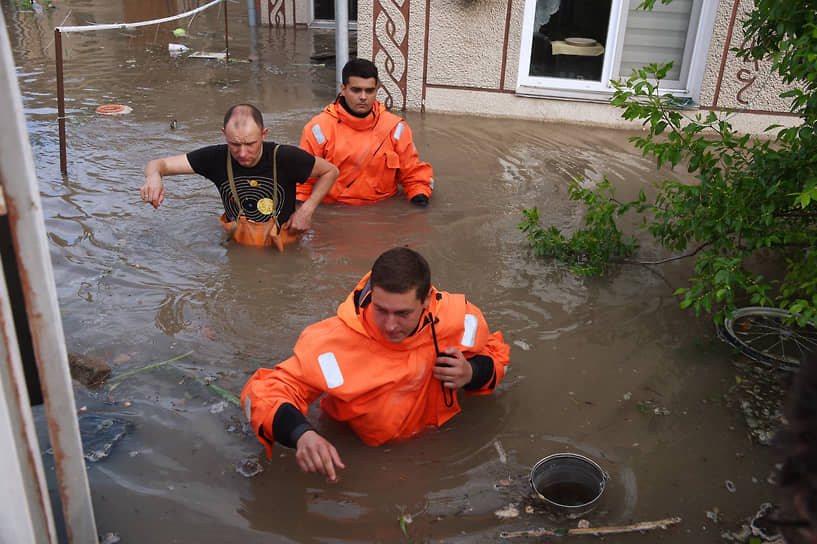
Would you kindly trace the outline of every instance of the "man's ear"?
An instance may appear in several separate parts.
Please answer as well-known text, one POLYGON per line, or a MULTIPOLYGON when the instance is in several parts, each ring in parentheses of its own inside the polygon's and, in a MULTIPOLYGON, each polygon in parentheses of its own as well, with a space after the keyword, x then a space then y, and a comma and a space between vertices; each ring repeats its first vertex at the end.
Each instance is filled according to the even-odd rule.
POLYGON ((268 133, 269 130, 266 126, 262 131, 262 137, 265 137, 268 133))
POLYGON ((432 293, 432 288, 430 287, 428 292, 423 302, 423 310, 427 310, 430 304, 432 293))
POLYGON ((225 132, 225 130, 222 126, 221 131, 222 133, 226 135, 225 132))

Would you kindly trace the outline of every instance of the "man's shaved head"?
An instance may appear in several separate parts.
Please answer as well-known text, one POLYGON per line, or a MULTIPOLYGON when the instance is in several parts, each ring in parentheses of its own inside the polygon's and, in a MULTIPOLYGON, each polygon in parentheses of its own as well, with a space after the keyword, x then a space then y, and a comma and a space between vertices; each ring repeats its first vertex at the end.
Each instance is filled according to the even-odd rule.
POLYGON ((260 129, 264 128, 263 118, 259 109, 250 104, 238 104, 231 107, 225 114, 223 124, 223 128, 226 128, 231 122, 238 125, 242 124, 251 119, 260 129))

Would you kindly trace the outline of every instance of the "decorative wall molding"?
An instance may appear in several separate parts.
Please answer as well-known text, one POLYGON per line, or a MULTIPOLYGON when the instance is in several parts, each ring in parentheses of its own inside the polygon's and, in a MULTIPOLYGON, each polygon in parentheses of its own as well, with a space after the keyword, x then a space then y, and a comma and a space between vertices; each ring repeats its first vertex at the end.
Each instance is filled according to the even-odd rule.
MULTIPOLYGON (((285 0, 268 0, 267 4, 268 18, 268 26, 287 26, 285 0)), ((295 12, 293 4, 293 18, 295 12)))
POLYGON ((409 12, 410 0, 374 0, 373 19, 373 43, 372 60, 378 69, 381 88, 380 94, 384 97, 380 100, 388 108, 405 109, 406 99, 409 12))

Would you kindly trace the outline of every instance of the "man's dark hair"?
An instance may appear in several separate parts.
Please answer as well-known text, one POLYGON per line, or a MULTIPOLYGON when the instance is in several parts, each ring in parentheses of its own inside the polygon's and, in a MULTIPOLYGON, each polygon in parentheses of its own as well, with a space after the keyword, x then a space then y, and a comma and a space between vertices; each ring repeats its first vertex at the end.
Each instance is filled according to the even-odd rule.
POLYGON ((264 128, 263 116, 260 110, 251 104, 236 104, 229 108, 224 117, 223 126, 225 129, 230 119, 235 115, 245 115, 251 117, 260 128, 264 128))
POLYGON ((350 77, 354 76, 366 79, 370 78, 374 78, 377 83, 378 79, 378 71, 373 62, 367 59, 355 58, 346 63, 342 70, 342 81, 343 85, 348 85, 350 77))
POLYGON ((372 266, 371 281, 372 287, 378 287, 390 293, 405 293, 414 288, 418 300, 424 301, 429 291, 431 285, 430 274, 430 268, 425 258, 415 251, 404 247, 397 247, 389 250, 380 255, 372 266))

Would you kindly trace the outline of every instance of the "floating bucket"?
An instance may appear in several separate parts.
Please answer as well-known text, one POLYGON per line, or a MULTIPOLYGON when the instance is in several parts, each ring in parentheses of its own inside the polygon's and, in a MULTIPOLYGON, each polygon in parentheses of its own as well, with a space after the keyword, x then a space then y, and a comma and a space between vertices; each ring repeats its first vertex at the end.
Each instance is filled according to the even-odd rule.
POLYGON ((530 481, 531 487, 537 495, 557 511, 571 515, 580 515, 591 510, 599 500, 610 477, 595 461, 581 455, 572 453, 557 453, 546 457, 537 462, 531 470, 530 481))

